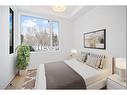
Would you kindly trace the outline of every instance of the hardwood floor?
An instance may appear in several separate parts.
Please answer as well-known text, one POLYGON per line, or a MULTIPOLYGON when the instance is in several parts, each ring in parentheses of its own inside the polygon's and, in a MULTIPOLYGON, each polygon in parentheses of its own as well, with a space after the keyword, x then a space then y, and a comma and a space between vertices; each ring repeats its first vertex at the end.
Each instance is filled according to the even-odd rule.
POLYGON ((23 76, 17 75, 15 77, 9 84, 6 88, 7 89, 15 89, 13 90, 18 89, 16 90, 21 89, 34 89, 36 78, 37 69, 31 69, 33 70, 28 70, 26 75, 23 76))
POLYGON ((6 88, 7 89, 22 89, 22 86, 25 80, 25 76, 22 76, 16 75, 14 79, 12 81, 6 88))

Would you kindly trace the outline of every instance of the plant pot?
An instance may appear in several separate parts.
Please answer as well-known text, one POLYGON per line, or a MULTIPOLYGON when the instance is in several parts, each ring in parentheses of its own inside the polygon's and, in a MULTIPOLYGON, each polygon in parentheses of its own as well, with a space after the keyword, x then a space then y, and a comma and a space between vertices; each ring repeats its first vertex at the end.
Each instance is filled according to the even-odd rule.
POLYGON ((27 72, 26 68, 25 70, 20 70, 19 73, 20 76, 25 76, 27 72))

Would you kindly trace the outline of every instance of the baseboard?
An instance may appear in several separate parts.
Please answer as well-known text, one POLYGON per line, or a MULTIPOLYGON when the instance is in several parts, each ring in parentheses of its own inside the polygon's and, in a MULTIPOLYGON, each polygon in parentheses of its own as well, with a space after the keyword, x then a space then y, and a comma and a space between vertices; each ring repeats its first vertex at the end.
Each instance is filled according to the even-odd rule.
POLYGON ((18 69, 16 72, 12 77, 11 79, 10 77, 10 79, 7 83, 3 89, 5 89, 9 86, 7 85, 11 85, 10 84, 13 80, 15 77, 17 73, 18 75, 18 69))

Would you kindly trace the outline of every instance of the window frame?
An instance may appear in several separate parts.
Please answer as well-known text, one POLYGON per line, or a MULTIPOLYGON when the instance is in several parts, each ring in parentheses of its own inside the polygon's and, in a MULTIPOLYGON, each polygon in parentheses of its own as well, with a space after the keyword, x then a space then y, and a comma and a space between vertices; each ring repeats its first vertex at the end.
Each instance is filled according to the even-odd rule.
MULTIPOLYGON (((10 29, 9 32, 9 54, 13 54, 14 52, 14 11, 10 6, 9 9, 9 25, 10 23, 10 14, 12 14, 12 27, 11 25, 12 29, 12 33, 11 34, 12 38, 10 38, 10 29), (10 40, 12 40, 12 47, 10 47, 10 43, 11 45, 10 40)), ((9 26, 10 28, 10 25, 9 26)))
MULTIPOLYGON (((18 33, 20 34, 19 39, 19 44, 21 44, 21 32, 22 34, 21 29, 22 31, 21 26, 21 16, 26 16, 33 17, 41 19, 50 20, 48 21, 58 22, 58 28, 59 34, 58 32, 59 46, 59 50, 55 50, 51 49, 48 51, 49 50, 42 51, 44 50, 36 51, 31 51, 31 53, 46 53, 50 52, 48 53, 55 52, 61 52, 61 30, 60 32, 61 28, 60 19, 56 18, 54 18, 50 17, 37 14, 32 13, 20 12, 18 14, 18 25, 19 23, 18 28, 20 32, 18 33)), ((51 27, 51 26, 50 25, 50 27, 51 27)))

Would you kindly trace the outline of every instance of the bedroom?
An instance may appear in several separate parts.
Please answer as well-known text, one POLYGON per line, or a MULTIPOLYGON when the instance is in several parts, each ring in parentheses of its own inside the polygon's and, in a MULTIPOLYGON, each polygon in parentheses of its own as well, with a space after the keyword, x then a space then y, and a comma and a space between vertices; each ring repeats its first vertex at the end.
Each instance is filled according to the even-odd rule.
MULTIPOLYGON (((31 39, 28 41, 24 41, 25 39, 23 39, 24 42, 25 43, 33 45, 34 49, 30 54, 30 61, 28 67, 27 65, 27 70, 32 70, 37 69, 36 80, 32 89, 43 89, 42 85, 47 83, 39 81, 44 79, 43 72, 43 66, 39 64, 58 62, 64 61, 67 65, 68 62, 73 71, 77 72, 80 77, 84 78, 81 73, 82 73, 84 69, 83 66, 88 69, 88 73, 86 75, 90 74, 87 64, 80 62, 77 57, 79 53, 90 53, 89 58, 91 54, 95 56, 101 55, 99 56, 104 56, 110 60, 106 60, 107 66, 110 71, 115 71, 115 74, 119 75, 117 70, 115 66, 113 66, 114 60, 113 62, 112 58, 126 58, 126 15, 127 9, 126 11, 126 6, 65 6, 64 11, 62 12, 55 12, 52 8, 54 6, 0 6, 0 32, 0 47, 0 60, 1 64, 0 69, 0 74, 1 78, 0 83, 0 89, 25 89, 20 87, 23 85, 22 80, 25 78, 20 76, 16 78, 17 70, 16 66, 17 62, 17 54, 16 47, 21 44, 22 40, 21 35, 25 38, 24 30, 26 32, 22 25, 40 27, 33 30, 39 31, 37 30, 43 30, 42 26, 44 27, 44 31, 48 33, 48 29, 52 30, 52 34, 56 33, 55 43, 52 43, 53 41, 44 42, 43 48, 34 45, 37 44, 36 40, 33 44, 31 39), (102 41, 103 45, 97 45, 97 48, 93 45, 87 47, 84 40, 86 33, 98 33, 101 29, 104 34, 104 41, 102 41), (13 13, 13 25, 12 34, 9 33, 10 26, 9 17, 9 13, 13 13), (12 38, 13 43, 12 47, 10 47, 10 38, 12 38), (45 25, 40 23, 39 22, 45 23, 45 25), (9 11, 11 7, 12 12, 9 11), (75 65, 70 63, 77 63, 75 65), (13 47, 13 50, 9 49, 13 47), (41 73, 42 75, 38 74, 41 73), (80 66, 78 64, 79 62, 80 66)), ((110 83, 107 82, 110 77, 106 75, 104 82, 97 80, 93 80, 101 83, 96 83, 100 86, 93 85, 87 86, 89 78, 85 80, 87 88, 92 89, 100 89, 104 87, 105 90, 109 88, 106 86, 110 86, 109 89, 125 89, 126 82, 124 82, 118 79, 118 83, 112 85, 113 82, 110 81, 110 83)), ((90 67, 91 71, 96 72, 95 68, 90 67)), ((29 28, 28 34, 33 28, 29 28)), ((71 77, 77 76, 77 74, 74 73, 75 75, 71 77)), ((50 36, 51 38, 54 37, 55 36, 50 36)), ((30 86, 34 84, 32 82, 30 86)), ((30 89, 28 84, 28 89, 30 89)), ((92 59, 88 60, 91 61, 92 59)))

